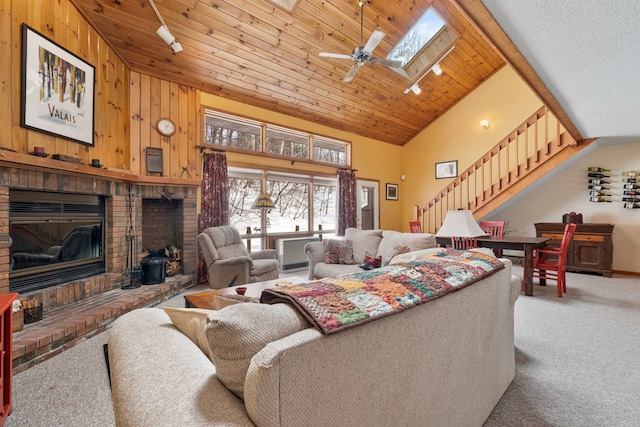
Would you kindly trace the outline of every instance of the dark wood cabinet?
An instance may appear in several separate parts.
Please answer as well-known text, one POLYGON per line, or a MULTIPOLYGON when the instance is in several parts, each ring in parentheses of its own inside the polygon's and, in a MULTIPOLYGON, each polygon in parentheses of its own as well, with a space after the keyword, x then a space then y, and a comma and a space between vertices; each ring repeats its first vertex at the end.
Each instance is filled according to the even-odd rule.
MULTIPOLYGON (((613 249, 612 238, 613 224, 595 223, 583 223, 578 224, 569 247, 567 259, 567 270, 575 272, 590 272, 601 273, 603 276, 610 277, 612 273, 612 255, 613 249)), ((551 239, 548 244, 560 245, 566 223, 535 223, 536 237, 545 237, 551 239)))

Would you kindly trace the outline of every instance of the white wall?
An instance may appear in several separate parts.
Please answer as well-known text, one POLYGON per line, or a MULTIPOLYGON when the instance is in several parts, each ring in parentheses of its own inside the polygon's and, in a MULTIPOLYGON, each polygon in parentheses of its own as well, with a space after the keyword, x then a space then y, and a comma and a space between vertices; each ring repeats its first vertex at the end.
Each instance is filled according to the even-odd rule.
POLYGON ((582 213, 584 223, 610 223, 615 225, 613 232, 613 271, 640 273, 640 209, 624 209, 621 201, 622 189, 620 173, 625 170, 640 170, 640 142, 624 144, 599 146, 596 142, 550 173, 501 207, 491 213, 484 219, 502 219, 508 222, 508 230, 515 235, 528 236, 535 236, 534 222, 561 222, 563 214, 573 212, 582 213), (587 170, 588 166, 600 166, 611 170, 611 180, 615 183, 612 200, 619 200, 612 203, 594 203, 589 201, 587 170))

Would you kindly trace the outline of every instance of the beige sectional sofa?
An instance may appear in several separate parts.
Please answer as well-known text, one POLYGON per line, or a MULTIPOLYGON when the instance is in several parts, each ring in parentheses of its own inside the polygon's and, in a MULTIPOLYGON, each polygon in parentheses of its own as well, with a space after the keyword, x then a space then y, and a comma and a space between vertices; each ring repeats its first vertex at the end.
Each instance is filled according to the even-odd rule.
POLYGON ((347 228, 344 237, 340 240, 347 240, 352 242, 354 264, 332 264, 324 262, 327 243, 331 240, 324 239, 324 241, 307 243, 305 249, 309 263, 308 276, 309 280, 346 274, 361 270, 359 266, 364 263, 366 254, 382 258, 382 265, 387 264, 398 248, 405 246, 411 251, 432 248, 436 247, 435 235, 428 233, 405 233, 389 230, 362 230, 354 228, 347 228))
POLYGON ((520 279, 511 275, 511 262, 504 258, 505 268, 479 282, 441 298, 334 334, 324 335, 314 328, 301 326, 297 312, 287 304, 237 304, 206 315, 231 325, 226 338, 206 328, 206 337, 225 351, 199 348, 197 337, 190 337, 181 332, 161 308, 136 309, 118 319, 109 332, 109 353, 115 417, 118 426, 369 426, 481 426, 511 382, 515 374, 514 341, 514 304, 520 292, 520 279), (236 376, 232 387, 228 376, 233 368, 236 376), (256 345, 256 335, 269 342, 256 345), (241 387, 243 399, 239 397, 237 387, 241 387))

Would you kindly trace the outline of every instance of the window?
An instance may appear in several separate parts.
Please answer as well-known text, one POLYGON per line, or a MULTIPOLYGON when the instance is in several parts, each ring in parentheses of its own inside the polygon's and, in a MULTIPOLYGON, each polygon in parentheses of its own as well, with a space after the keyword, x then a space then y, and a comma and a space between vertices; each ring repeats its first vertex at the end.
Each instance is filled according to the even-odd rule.
POLYGON ((259 123, 248 120, 242 120, 236 117, 220 114, 214 115, 206 115, 205 122, 205 143, 254 151, 262 151, 262 130, 259 123))
POLYGON ((291 175, 272 177, 270 174, 266 184, 267 193, 270 194, 276 208, 267 213, 267 232, 273 233, 288 232, 303 232, 309 230, 309 192, 310 178, 301 179, 291 175))
POLYGON ((318 137, 313 138, 313 160, 320 162, 341 165, 347 165, 347 146, 343 143, 326 138, 318 137))
POLYGON ((281 128, 267 126, 267 153, 288 157, 301 158, 305 159, 309 158, 309 139, 306 135, 281 128))
POLYGON ((331 165, 350 166, 350 144, 346 142, 260 122, 210 110, 205 110, 205 120, 204 139, 205 143, 227 148, 267 154, 278 157, 297 160, 310 160, 331 165))
POLYGON ((393 49, 387 57, 389 59, 401 60, 403 64, 401 68, 393 68, 391 69, 411 81, 415 81, 425 74, 425 69, 427 71, 442 60, 451 50, 457 37, 454 31, 449 27, 431 6, 418 20, 393 49))
POLYGON ((307 233, 312 230, 318 235, 321 225, 323 234, 331 235, 335 232, 337 221, 337 179, 322 177, 322 178, 299 174, 275 172, 229 167, 229 186, 230 224, 238 229, 245 240, 251 233, 252 249, 262 248, 262 238, 269 234, 292 233, 307 233), (274 202, 276 208, 269 210, 252 210, 251 206, 260 192, 263 187, 274 202))
POLYGON ((412 27, 388 55, 388 59, 394 59, 403 61, 402 65, 403 67, 412 60, 415 56, 445 25, 441 18, 434 12, 433 8, 429 8, 412 27))

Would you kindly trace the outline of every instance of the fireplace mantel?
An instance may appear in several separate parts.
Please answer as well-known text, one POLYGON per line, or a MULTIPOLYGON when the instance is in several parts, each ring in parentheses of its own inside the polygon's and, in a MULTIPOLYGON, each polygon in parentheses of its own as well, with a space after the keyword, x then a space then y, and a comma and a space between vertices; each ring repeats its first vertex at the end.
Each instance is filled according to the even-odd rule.
MULTIPOLYGON (((179 209, 175 223, 177 244, 182 253, 182 274, 194 275, 197 270, 196 240, 197 232, 197 193, 201 184, 200 180, 153 176, 140 176, 121 169, 102 168, 8 151, 0 149, 0 294, 9 292, 10 261, 9 252, 9 222, 10 190, 42 191, 52 193, 81 194, 96 195, 104 198, 106 213, 105 239, 107 243, 105 253, 105 274, 78 282, 65 284, 39 295, 46 311, 77 300, 93 294, 119 287, 126 283, 126 251, 128 245, 125 236, 129 223, 127 211, 129 192, 133 193, 134 225, 141 230, 143 219, 143 200, 162 200, 168 193, 171 199, 165 203, 172 203, 179 209), (62 295, 61 301, 56 295, 62 295)), ((135 254, 138 261, 146 254, 140 245, 139 253, 135 254)))

